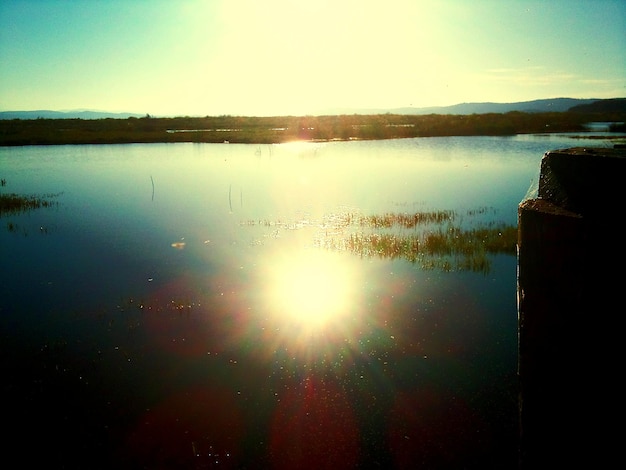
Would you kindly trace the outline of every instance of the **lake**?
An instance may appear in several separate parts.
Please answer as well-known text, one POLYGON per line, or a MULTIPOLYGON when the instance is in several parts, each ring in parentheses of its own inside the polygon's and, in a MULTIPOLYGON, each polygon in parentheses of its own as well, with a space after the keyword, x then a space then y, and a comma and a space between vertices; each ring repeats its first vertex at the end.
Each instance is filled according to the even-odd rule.
POLYGON ((3 402, 7 409, 5 447, 20 461, 69 468, 514 468, 517 464, 517 343, 516 258, 514 252, 484 252, 478 269, 470 269, 459 254, 422 253, 411 259, 396 247, 428 231, 517 226, 517 206, 534 188, 544 152, 562 147, 612 145, 607 141, 548 134, 505 137, 456 137, 266 145, 238 144, 145 144, 0 148, 0 177, 6 181, 0 192, 45 196, 52 206, 1 216, 0 322, 3 402), (398 222, 415 214, 434 214, 444 219, 406 226, 398 222))

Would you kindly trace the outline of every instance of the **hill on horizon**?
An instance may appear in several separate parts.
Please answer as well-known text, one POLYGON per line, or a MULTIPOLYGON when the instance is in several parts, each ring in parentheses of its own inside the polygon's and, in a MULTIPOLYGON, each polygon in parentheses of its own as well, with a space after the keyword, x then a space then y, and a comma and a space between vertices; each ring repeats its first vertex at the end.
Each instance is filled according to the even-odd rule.
POLYGON ((527 101, 506 103, 486 102, 475 102, 461 103, 449 106, 427 107, 407 107, 391 109, 376 109, 358 110, 356 114, 378 114, 383 113, 424 115, 429 114, 440 114, 461 115, 495 113, 505 113, 513 111, 528 112, 565 112, 576 106, 590 105, 602 100, 595 98, 584 99, 572 98, 553 98, 551 99, 540 99, 527 101))
MULTIPOLYGON (((626 98, 599 99, 595 98, 584 99, 574 98, 552 98, 509 103, 479 102, 461 103, 449 106, 427 107, 409 107, 384 109, 380 108, 359 109, 355 108, 339 108, 327 110, 314 115, 343 115, 356 114, 365 115, 388 114, 420 115, 437 114, 462 115, 496 113, 504 113, 515 111, 532 113, 573 111, 582 112, 599 112, 608 110, 622 112, 626 104, 626 98)), ((64 111, 44 110, 35 110, 31 111, 0 111, 0 119, 4 120, 19 119, 25 120, 42 119, 104 119, 108 118, 121 119, 147 117, 149 114, 127 113, 114 113, 105 111, 83 110, 64 111)), ((154 116, 152 117, 195 117, 193 116, 154 116)))
POLYGON ((85 110, 60 111, 48 110, 33 110, 31 111, 0 111, 0 119, 21 119, 25 120, 40 119, 101 119, 110 118, 125 119, 131 117, 142 117, 146 114, 128 113, 114 113, 105 111, 85 110))

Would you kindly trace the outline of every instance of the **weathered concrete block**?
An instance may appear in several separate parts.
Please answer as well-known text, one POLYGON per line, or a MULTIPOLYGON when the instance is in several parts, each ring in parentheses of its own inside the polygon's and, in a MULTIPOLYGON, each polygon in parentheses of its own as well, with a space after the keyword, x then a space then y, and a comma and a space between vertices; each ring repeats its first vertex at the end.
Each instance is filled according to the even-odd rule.
POLYGON ((621 224, 625 213, 626 191, 626 149, 590 148, 573 148, 549 152, 542 158, 538 198, 521 202, 518 211, 518 294, 520 405, 520 467, 524 469, 545 468, 562 468, 587 463, 599 466, 610 461, 608 450, 614 432, 606 418, 615 414, 621 399, 616 393, 616 377, 622 367, 618 319, 623 313, 624 265, 626 261, 621 224))
POLYGON ((586 217, 596 220, 606 216, 608 212, 615 210, 626 201, 626 149, 620 148, 597 148, 578 147, 547 152, 542 159, 538 193, 538 197, 564 209, 581 214, 586 217))

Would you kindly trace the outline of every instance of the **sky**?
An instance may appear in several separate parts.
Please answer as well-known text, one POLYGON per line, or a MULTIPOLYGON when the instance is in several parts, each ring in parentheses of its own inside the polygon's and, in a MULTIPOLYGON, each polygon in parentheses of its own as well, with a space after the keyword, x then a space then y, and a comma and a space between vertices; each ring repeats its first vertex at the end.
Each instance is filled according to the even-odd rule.
POLYGON ((467 102, 514 102, 557 97, 600 98, 626 97, 626 1, 620 0, 179 0, 0 0, 0 111, 85 109, 169 116, 245 115, 250 116, 323 114, 344 110, 444 106, 467 102))

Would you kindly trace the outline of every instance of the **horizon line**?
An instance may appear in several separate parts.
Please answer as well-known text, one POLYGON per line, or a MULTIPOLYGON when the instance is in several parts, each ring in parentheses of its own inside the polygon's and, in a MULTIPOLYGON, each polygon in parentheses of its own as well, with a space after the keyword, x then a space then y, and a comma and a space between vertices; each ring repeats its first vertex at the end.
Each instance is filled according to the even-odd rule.
POLYGON ((168 114, 148 113, 128 111, 111 111, 99 109, 79 108, 62 110, 41 108, 16 110, 17 109, 0 110, 1 114, 14 113, 27 113, 46 112, 63 114, 80 113, 97 113, 113 115, 128 115, 142 117, 165 118, 188 117, 228 116, 249 117, 269 117, 292 116, 317 116, 351 114, 361 114, 365 112, 369 114, 382 114, 391 113, 395 110, 422 110, 454 108, 459 106, 496 105, 516 105, 557 100, 592 101, 604 101, 626 99, 626 96, 619 96, 608 98, 575 98, 563 96, 548 98, 539 98, 530 100, 501 102, 497 101, 466 101, 448 105, 422 106, 405 106, 384 108, 376 107, 353 108, 349 107, 331 109, 317 112, 296 114, 292 113, 266 114, 244 114, 232 113, 206 114, 168 114))

